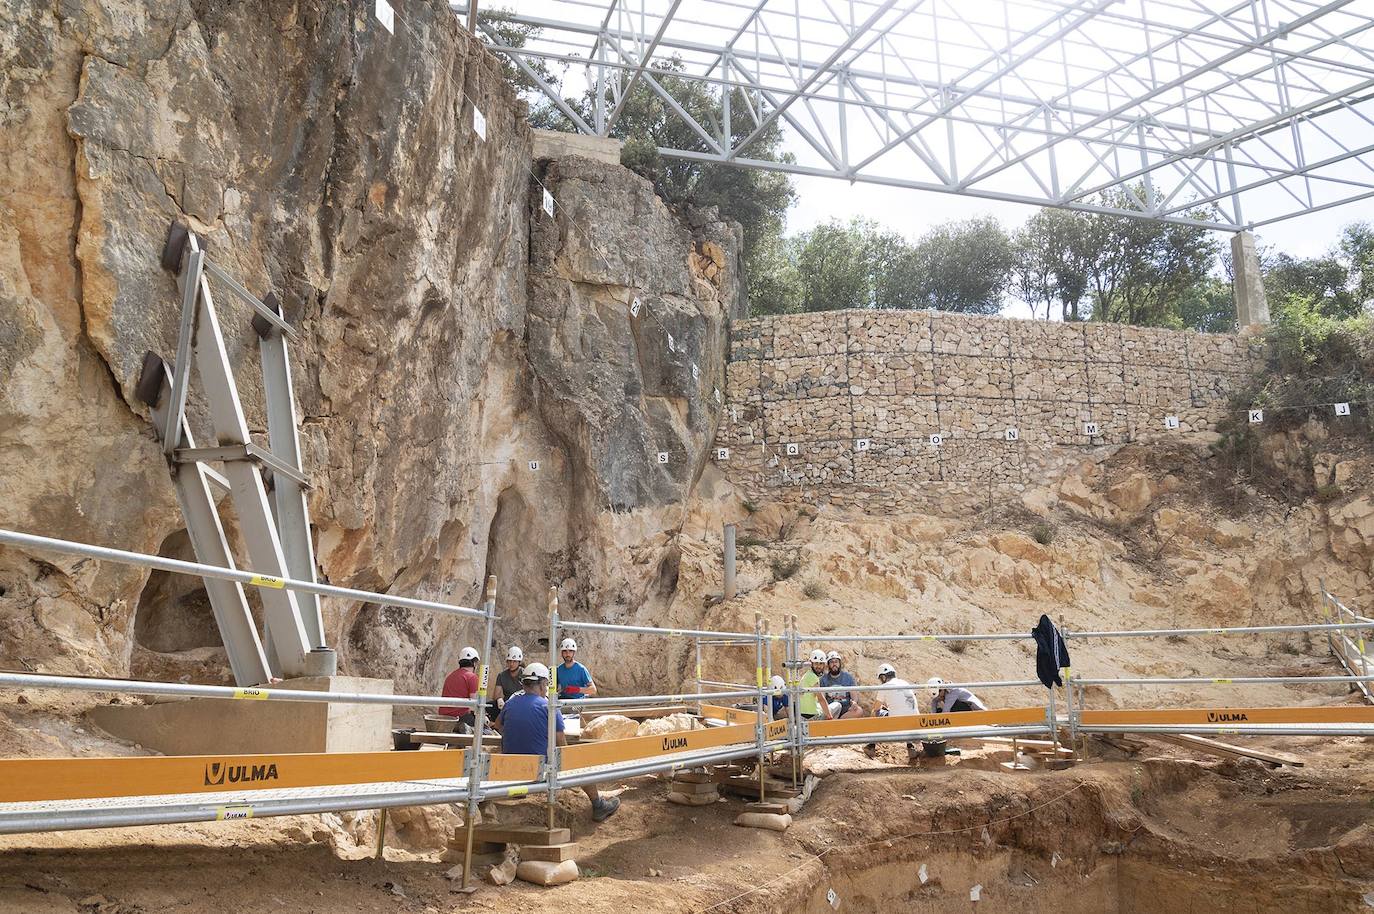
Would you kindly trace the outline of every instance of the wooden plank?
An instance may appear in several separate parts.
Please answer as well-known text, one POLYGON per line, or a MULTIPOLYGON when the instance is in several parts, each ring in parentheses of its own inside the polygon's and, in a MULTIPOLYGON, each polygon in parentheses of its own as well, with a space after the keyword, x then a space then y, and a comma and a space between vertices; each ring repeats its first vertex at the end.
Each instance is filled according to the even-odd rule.
POLYGON ((791 807, 788 803, 782 802, 773 802, 753 802, 746 804, 746 811, 770 814, 787 814, 791 812, 791 807))
POLYGON ((682 704, 654 707, 609 708, 582 711, 580 715, 584 724, 600 717, 617 715, 636 720, 654 719, 680 713, 690 713, 689 706, 682 704))
POLYGON ((674 754, 754 741, 755 731, 754 725, 734 725, 710 729, 683 731, 660 735, 627 738, 567 747, 562 752, 562 770, 569 770, 611 764, 656 756, 674 754))
POLYGON ((717 793, 717 785, 713 782, 683 782, 675 779, 669 783, 669 790, 687 795, 708 795, 717 793))
POLYGON ((575 860, 579 852, 580 845, 576 842, 570 842, 548 845, 520 845, 520 857, 522 861, 528 860, 560 863, 569 860, 575 860))
POLYGON ((714 776, 708 773, 698 772, 679 771, 671 773, 671 781, 674 783, 682 783, 701 784, 705 783, 714 784, 715 780, 714 776))
POLYGON ((1142 733, 1137 735, 1145 738, 1158 740, 1224 757, 1244 757, 1262 761, 1275 766, 1287 765, 1297 767, 1303 767, 1305 763, 1301 758, 1283 753, 1267 750, 1233 745, 1195 735, 1142 733))
POLYGON ((462 778, 465 752, 391 752, 315 753, 206 756, 0 759, 0 802, 34 802, 54 800, 258 790, 401 781, 453 779, 462 778))
POLYGON ((757 720, 758 712, 754 710, 748 710, 708 704, 701 704, 701 717, 706 719, 723 720, 729 723, 753 723, 757 720))
MULTIPOLYGON (((757 798, 759 794, 759 786, 757 778, 749 778, 740 777, 728 779, 720 784, 719 790, 733 795, 757 798)), ((799 791, 781 783, 767 782, 764 796, 782 799, 788 799, 801 795, 799 791)))
POLYGON ((986 711, 973 711, 926 715, 900 715, 840 720, 811 721, 808 726, 809 736, 818 737, 886 733, 898 733, 921 730, 936 730, 959 727, 1038 724, 1046 722, 1046 708, 1040 706, 986 711))
MULTIPOLYGON (((473 740, 473 735, 441 732, 437 731, 417 731, 409 735, 412 744, 429 745, 441 745, 451 747, 470 748, 473 740)), ((485 734, 483 738, 483 748, 499 751, 501 747, 501 738, 499 734, 485 734)))
POLYGON ((1147 709, 1100 711, 1085 710, 1080 713, 1080 725, 1085 726, 1186 725, 1194 724, 1214 726, 1257 724, 1279 724, 1374 723, 1374 706, 1336 706, 1332 707, 1255 708, 1243 707, 1226 707, 1187 709, 1147 709))
POLYGON ((491 843, 547 846, 570 843, 571 839, 570 828, 556 828, 550 829, 537 826, 521 825, 504 825, 497 822, 486 825, 478 825, 474 830, 475 839, 491 843))

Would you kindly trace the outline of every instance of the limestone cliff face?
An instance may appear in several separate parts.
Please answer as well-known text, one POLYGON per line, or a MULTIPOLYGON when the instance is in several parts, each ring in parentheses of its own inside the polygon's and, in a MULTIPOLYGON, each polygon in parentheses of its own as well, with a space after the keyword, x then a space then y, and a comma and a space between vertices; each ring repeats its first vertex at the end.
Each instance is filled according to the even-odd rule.
MULTIPOLYGON (((554 583, 578 595, 582 611, 599 613, 608 593, 628 602, 650 577, 602 543, 664 551, 672 511, 700 473, 714 428, 727 313, 737 305, 734 232, 704 219, 691 226, 664 208, 645 183, 622 169, 574 160, 540 167, 561 203, 553 220, 540 211, 522 105, 504 84, 497 60, 462 30, 440 0, 407 3, 389 35, 363 0, 217 3, 194 0, 21 0, 0 10, 0 527, 190 558, 165 464, 134 388, 144 350, 175 353, 179 307, 173 281, 157 264, 168 222, 180 218, 206 237, 214 259, 260 295, 275 289, 301 338, 292 351, 319 564, 329 582, 476 604, 485 574, 500 576, 504 640, 532 640, 544 627, 544 591, 554 583), (677 338, 678 358, 665 358, 626 312, 625 295, 633 287, 677 338), (623 248, 620 260, 593 261, 585 236, 623 248), (485 142, 471 129, 474 102, 487 118, 485 142), (672 455, 665 468, 650 461, 661 449, 672 455)), ((223 676, 202 592, 190 583, 117 566, 0 549, 0 658, 9 666, 92 673, 223 676)), ((403 687, 433 688, 472 632, 450 620, 326 600, 326 625, 349 673, 395 677, 403 687)), ((248 312, 223 293, 217 297, 252 429, 265 427, 248 312)), ((203 429, 203 404, 192 398, 192 424, 203 429)))

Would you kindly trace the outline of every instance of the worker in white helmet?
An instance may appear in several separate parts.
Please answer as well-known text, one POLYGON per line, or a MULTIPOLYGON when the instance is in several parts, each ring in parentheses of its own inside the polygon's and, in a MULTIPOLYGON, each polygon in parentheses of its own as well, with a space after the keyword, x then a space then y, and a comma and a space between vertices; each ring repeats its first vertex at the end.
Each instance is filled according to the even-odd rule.
MULTIPOLYGON (((919 714, 919 705, 911 683, 898 677, 896 669, 889 663, 882 663, 878 669, 877 677, 880 684, 893 690, 876 693, 879 697, 876 703, 877 708, 875 715, 879 717, 898 716, 910 716, 919 714)), ((912 742, 906 742, 908 763, 915 763, 918 757, 917 749, 912 742)), ((870 758, 876 757, 876 744, 870 743, 864 747, 865 754, 870 758)))
POLYGON ((778 675, 773 675, 770 680, 770 687, 769 706, 772 720, 785 719, 788 715, 788 710, 790 699, 786 692, 784 678, 778 675))
MULTIPOLYGON (((507 701, 500 714, 496 726, 502 732, 503 750, 504 754, 548 756, 548 731, 549 707, 548 692, 550 680, 549 670, 542 663, 534 662, 523 668, 522 675, 522 690, 507 701)), ((620 805, 619 798, 601 798, 596 785, 583 785, 582 789, 591 801, 593 819, 599 822, 614 814, 620 805)), ((566 746, 565 724, 561 712, 555 711, 556 746, 566 746)))
POLYGON ((931 699, 931 712, 937 714, 970 711, 984 711, 988 708, 976 695, 967 689, 958 687, 949 687, 940 677, 934 677, 928 680, 927 685, 931 699))
POLYGON ((498 674, 493 689, 492 702, 487 709, 489 718, 494 721, 505 703, 513 696, 522 691, 521 674, 524 659, 522 649, 518 646, 511 646, 507 653, 505 668, 498 674))
POLYGON ((587 667, 575 660, 577 644, 573 638, 564 638, 560 645, 562 662, 555 672, 555 685, 559 700, 572 700, 593 697, 597 694, 597 688, 587 667))
MULTIPOLYGON (((480 659, 478 652, 473 646, 467 646, 462 649, 459 656, 459 667, 446 677, 441 694, 444 698, 475 699, 479 688, 478 677, 476 667, 480 659)), ((438 710, 441 715, 457 718, 460 725, 471 728, 474 724, 475 720, 474 710, 463 707, 440 707, 438 710)))
MULTIPOLYGON (((826 672, 826 655, 824 651, 817 649, 812 651, 809 657, 809 667, 803 674, 800 681, 800 686, 803 690, 820 687, 821 678, 826 672)), ((826 703, 820 699, 820 693, 803 691, 799 700, 799 711, 802 718, 810 720, 822 717, 829 720, 832 716, 826 703)))
POLYGON ((825 693, 825 698, 831 718, 851 719, 866 716, 863 707, 855 700, 854 693, 847 688, 859 685, 853 674, 843 669, 843 657, 837 650, 831 650, 826 655, 827 670, 820 680, 820 685, 827 688, 840 687, 836 690, 825 693))

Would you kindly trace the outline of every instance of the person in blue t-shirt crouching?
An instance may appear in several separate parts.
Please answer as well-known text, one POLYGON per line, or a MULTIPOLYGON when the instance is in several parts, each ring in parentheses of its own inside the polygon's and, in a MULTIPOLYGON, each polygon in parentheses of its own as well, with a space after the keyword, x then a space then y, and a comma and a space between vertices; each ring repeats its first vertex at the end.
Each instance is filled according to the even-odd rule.
MULTIPOLYGON (((548 693, 550 674, 546 666, 536 662, 525 667, 522 676, 523 691, 512 696, 506 701, 496 721, 496 728, 502 733, 502 753, 507 754, 522 754, 535 755, 548 758, 548 722, 549 708, 548 693)), ((619 798, 601 799, 595 785, 585 785, 581 787, 591 801, 593 820, 601 822, 616 812, 620 804, 619 798)), ((555 710, 556 746, 567 745, 562 713, 555 710)))

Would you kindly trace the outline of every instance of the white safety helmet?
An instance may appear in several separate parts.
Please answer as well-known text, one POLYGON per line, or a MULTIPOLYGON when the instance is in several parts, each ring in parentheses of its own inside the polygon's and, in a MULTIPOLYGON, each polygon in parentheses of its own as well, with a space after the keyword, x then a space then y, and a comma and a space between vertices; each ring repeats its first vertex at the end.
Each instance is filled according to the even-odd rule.
POLYGON ((785 687, 785 682, 782 676, 777 675, 773 675, 770 680, 771 689, 775 692, 781 692, 785 687))
POLYGON ((560 646, 560 651, 577 651, 578 647, 576 641, 571 637, 563 639, 560 646))
POLYGON ((812 651, 809 658, 811 663, 822 663, 826 662, 826 656, 825 652, 819 649, 817 649, 812 651))
POLYGON ((550 677, 549 670, 544 664, 538 662, 534 662, 525 667, 521 677, 522 681, 526 681, 541 680, 548 681, 550 677))
POLYGON ((512 646, 508 651, 506 659, 509 661, 523 662, 523 650, 518 646, 512 646))
POLYGON ((842 660, 842 656, 837 650, 832 650, 827 653, 825 658, 827 661, 832 660, 842 660))
POLYGON ((469 646, 462 649, 459 656, 460 661, 479 660, 479 655, 477 651, 474 647, 469 646))
POLYGON ((930 693, 932 697, 938 696, 939 692, 945 688, 945 681, 938 677, 933 677, 928 680, 927 684, 930 693))
POLYGON ((877 674, 880 677, 887 675, 896 676, 896 669, 889 663, 882 663, 878 669, 877 674))

